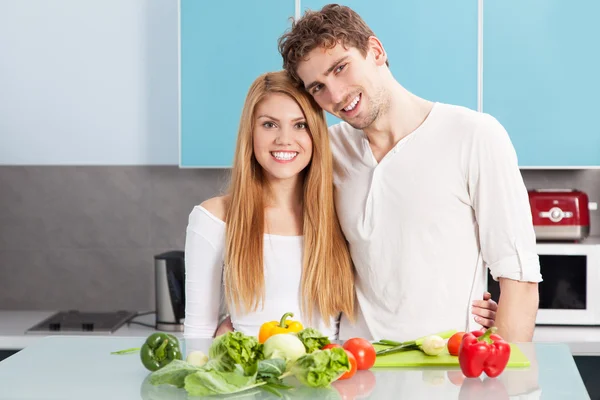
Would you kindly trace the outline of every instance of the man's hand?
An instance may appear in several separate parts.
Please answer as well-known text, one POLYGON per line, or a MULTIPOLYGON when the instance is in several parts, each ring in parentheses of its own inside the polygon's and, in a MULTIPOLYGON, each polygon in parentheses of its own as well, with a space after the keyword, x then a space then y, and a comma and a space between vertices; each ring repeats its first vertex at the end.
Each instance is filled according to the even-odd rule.
POLYGON ((230 316, 227 316, 221 323, 217 328, 214 335, 216 337, 226 333, 234 331, 230 316))
POLYGON ((484 327, 487 328, 494 326, 496 317, 496 312, 498 308, 498 304, 493 300, 491 299, 491 295, 489 292, 485 292, 483 296, 483 300, 477 300, 473 301, 471 311, 474 316, 475 321, 484 327))
POLYGON ((529 342, 532 340, 539 303, 538 283, 522 282, 500 277, 500 295, 495 324, 498 328, 497 333, 507 341, 512 342, 529 342))

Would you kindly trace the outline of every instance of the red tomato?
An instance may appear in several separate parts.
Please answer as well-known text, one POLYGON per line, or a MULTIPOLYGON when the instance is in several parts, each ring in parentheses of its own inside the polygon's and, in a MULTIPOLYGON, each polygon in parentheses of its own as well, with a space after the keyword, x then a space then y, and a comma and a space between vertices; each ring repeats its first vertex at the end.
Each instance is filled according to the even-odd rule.
POLYGON ((353 354, 351 353, 347 350, 345 350, 348 357, 349 362, 350 366, 350 370, 345 373, 339 378, 337 379, 341 380, 348 379, 355 375, 355 374, 357 370, 357 361, 353 354))
POLYGON ((376 357, 376 351, 372 344, 368 340, 361 338, 351 338, 346 341, 343 346, 344 349, 351 352, 357 360, 357 366, 359 370, 363 370, 370 369, 374 365, 376 357))
POLYGON ((334 343, 330 343, 324 346, 323 346, 321 350, 324 350, 333 348, 337 347, 342 348, 342 346, 338 344, 334 343))
POLYGON ((458 332, 451 336, 447 343, 448 352, 452 355, 454 356, 458 356, 459 352, 459 350, 462 339, 466 332, 458 332))

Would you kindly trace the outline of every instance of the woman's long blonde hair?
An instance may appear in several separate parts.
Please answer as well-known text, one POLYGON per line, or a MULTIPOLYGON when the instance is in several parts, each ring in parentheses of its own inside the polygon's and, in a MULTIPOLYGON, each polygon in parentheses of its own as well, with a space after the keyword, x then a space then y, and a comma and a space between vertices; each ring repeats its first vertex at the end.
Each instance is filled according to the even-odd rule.
POLYGON ((313 144, 311 161, 304 171, 303 218, 303 231, 304 241, 301 292, 301 305, 303 314, 312 322, 313 311, 318 311, 326 323, 341 312, 353 320, 355 303, 354 269, 346 242, 340 227, 334 206, 333 167, 326 120, 324 113, 309 94, 296 86, 285 71, 265 73, 254 81, 248 92, 242 113, 233 165, 226 212, 226 239, 224 272, 225 294, 228 305, 247 312, 254 311, 263 303, 265 290, 264 283, 263 245, 265 205, 269 190, 262 168, 255 158, 253 150, 253 133, 256 106, 271 93, 286 94, 295 100, 304 113, 313 144))

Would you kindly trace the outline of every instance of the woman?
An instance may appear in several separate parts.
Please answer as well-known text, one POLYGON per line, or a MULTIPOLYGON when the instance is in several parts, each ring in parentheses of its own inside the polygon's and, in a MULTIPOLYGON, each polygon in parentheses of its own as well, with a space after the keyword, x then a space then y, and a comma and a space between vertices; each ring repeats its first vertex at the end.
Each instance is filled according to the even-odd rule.
POLYGON ((186 311, 185 326, 186 336, 213 337, 218 321, 222 277, 224 295, 234 329, 256 336, 262 323, 279 318, 286 312, 294 312, 294 318, 331 336, 335 336, 335 320, 341 311, 353 317, 355 304, 353 266, 335 212, 333 199, 332 164, 326 121, 323 113, 309 95, 295 88, 284 71, 261 75, 251 86, 243 109, 232 172, 232 179, 228 195, 211 199, 194 208, 190 216, 186 241, 186 311))
MULTIPOLYGON (((227 195, 210 199, 195 208, 190 214, 186 240, 186 304, 185 337, 213 337, 219 322, 220 304, 226 304, 230 314, 225 330, 233 329, 251 335, 258 335, 259 328, 265 322, 279 319, 285 312, 290 312, 305 325, 316 328, 331 338, 335 338, 339 313, 344 313, 352 320, 355 314, 354 271, 346 242, 337 219, 334 205, 332 159, 325 116, 309 94, 295 86, 284 71, 262 74, 250 87, 243 109, 232 170, 232 179, 227 195)), ((485 305, 479 315, 485 316, 496 304, 492 302, 485 305)))

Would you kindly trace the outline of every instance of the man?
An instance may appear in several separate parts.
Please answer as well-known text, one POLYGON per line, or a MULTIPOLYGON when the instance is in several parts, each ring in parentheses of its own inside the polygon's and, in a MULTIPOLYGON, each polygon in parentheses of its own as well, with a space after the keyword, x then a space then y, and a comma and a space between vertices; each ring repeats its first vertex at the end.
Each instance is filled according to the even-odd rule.
POLYGON ((457 106, 431 102, 408 92, 391 74, 384 46, 360 17, 348 7, 327 4, 321 11, 308 12, 278 41, 284 67, 314 98, 323 109, 345 121, 329 128, 335 165, 336 207, 357 271, 357 294, 361 312, 355 325, 342 317, 339 338, 357 336, 407 340, 427 334, 457 327, 457 321, 464 321, 464 330, 478 328, 470 317, 471 305, 485 289, 486 267, 500 284, 501 292, 495 321, 499 334, 509 341, 531 341, 538 307, 538 284, 541 278, 527 193, 519 170, 515 151, 505 130, 492 116, 457 106))

